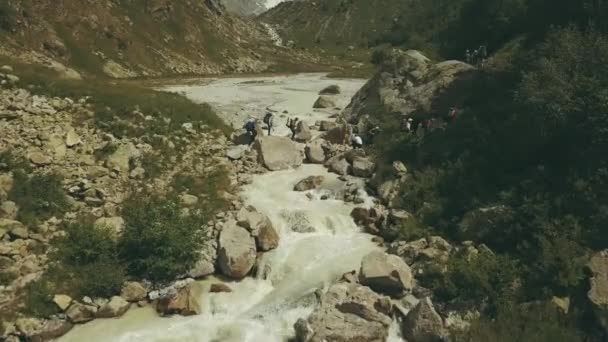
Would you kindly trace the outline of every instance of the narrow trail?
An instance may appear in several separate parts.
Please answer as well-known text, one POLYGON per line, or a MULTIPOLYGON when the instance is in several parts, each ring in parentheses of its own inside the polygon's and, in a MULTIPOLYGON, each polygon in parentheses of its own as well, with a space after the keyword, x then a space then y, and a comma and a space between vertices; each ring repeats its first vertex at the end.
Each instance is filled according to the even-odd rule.
MULTIPOLYGON (((258 276, 227 283, 232 289, 232 293, 205 293, 202 299, 203 313, 197 316, 185 317, 159 318, 150 307, 130 310, 122 319, 100 320, 77 327, 59 341, 120 341, 285 342, 294 336, 293 324, 299 319, 307 317, 315 307, 315 291, 325 289, 345 273, 359 268, 362 257, 379 248, 372 240, 372 236, 362 232, 349 215, 355 204, 344 202, 340 197, 346 183, 320 165, 305 164, 297 169, 271 172, 252 176, 251 184, 241 186, 241 195, 246 205, 251 205, 270 218, 280 237, 279 248, 264 254, 258 263, 258 276), (326 178, 320 188, 306 192, 293 192, 294 185, 303 178, 320 175, 326 178)), ((184 92, 193 100, 210 102, 222 113, 227 122, 236 124, 246 115, 262 116, 269 103, 282 115, 274 135, 289 135, 283 123, 287 118, 297 116, 306 120, 328 119, 336 114, 337 110, 313 111, 312 106, 319 90, 330 84, 339 84, 344 92, 336 99, 342 108, 363 82, 359 80, 326 80, 320 75, 296 75, 288 77, 261 78, 261 82, 242 84, 242 79, 230 79, 213 82, 204 86, 172 87, 168 90, 184 92)), ((364 202, 358 206, 371 207, 374 199, 364 196, 364 202)), ((201 282, 206 285, 223 280, 212 277, 201 282)), ((389 341, 400 341, 395 328, 389 341)))

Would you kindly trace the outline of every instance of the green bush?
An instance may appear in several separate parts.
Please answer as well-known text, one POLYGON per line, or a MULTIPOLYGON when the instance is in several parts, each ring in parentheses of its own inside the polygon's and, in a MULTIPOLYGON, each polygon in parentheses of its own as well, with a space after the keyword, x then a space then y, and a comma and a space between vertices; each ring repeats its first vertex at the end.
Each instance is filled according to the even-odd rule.
POLYGON ((54 216, 60 217, 67 211, 69 204, 61 183, 61 176, 54 174, 48 174, 36 173, 29 175, 24 170, 18 170, 14 172, 14 184, 9 194, 9 199, 13 201, 19 206, 18 219, 26 224, 33 224, 50 218, 54 216))
POLYGON ((488 341, 497 342, 518 342, 522 341, 539 342, 576 342, 583 341, 580 332, 575 329, 570 323, 553 308, 547 305, 535 305, 527 307, 521 306, 500 313, 496 319, 492 320, 484 318, 474 322, 468 331, 456 333, 452 336, 455 342, 484 342, 488 341))
POLYGON ((17 278, 17 274, 16 274, 13 272, 5 270, 0 270, 0 286, 8 286, 13 281, 17 278))
POLYGON ((481 250, 477 256, 468 256, 463 253, 452 257, 449 262, 447 272, 431 282, 430 286, 434 289, 436 294, 441 300, 448 301, 456 299, 463 302, 484 303, 488 305, 488 313, 496 313, 498 309, 507 307, 515 301, 517 293, 515 288, 518 274, 518 267, 514 261, 505 256, 497 256, 481 250))
POLYGON ((29 163, 26 159, 21 156, 17 155, 13 152, 9 150, 6 150, 0 153, 0 171, 8 172, 11 171, 22 170, 28 173, 32 171, 32 169, 29 163))
POLYGON ((51 256, 55 266, 49 277, 56 283, 56 287, 76 297, 85 296, 92 296, 109 297, 119 292, 125 277, 124 267, 119 262, 117 245, 114 234, 109 228, 97 226, 82 219, 67 225, 65 229, 66 235, 54 241, 55 252, 51 256))
POLYGON ((226 207, 227 203, 220 195, 220 191, 226 191, 230 186, 230 182, 225 171, 222 169, 203 176, 196 176, 189 174, 177 174, 172 181, 172 186, 177 193, 186 192, 192 195, 199 196, 199 202, 197 208, 201 210, 201 214, 207 217, 226 207))
POLYGON ((120 257, 126 265, 130 275, 155 281, 169 281, 191 269, 197 259, 199 250, 203 241, 203 231, 201 227, 205 223, 199 215, 182 215, 180 202, 175 198, 165 199, 154 195, 144 194, 134 195, 125 202, 122 211, 125 222, 125 228, 119 243, 120 257))
POLYGON ((55 293, 54 286, 44 276, 40 280, 28 283, 23 290, 24 294, 24 312, 27 314, 43 318, 48 317, 59 312, 59 309, 53 301, 53 297, 55 293))

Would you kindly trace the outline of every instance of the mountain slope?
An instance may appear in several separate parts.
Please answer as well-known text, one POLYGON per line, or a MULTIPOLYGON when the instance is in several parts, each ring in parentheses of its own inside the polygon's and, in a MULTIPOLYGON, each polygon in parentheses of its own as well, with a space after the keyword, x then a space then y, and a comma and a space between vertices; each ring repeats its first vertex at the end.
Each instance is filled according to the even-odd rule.
POLYGON ((256 15, 261 13, 266 10, 266 0, 222 0, 222 4, 226 7, 226 9, 232 13, 245 16, 256 15))
POLYGON ((324 1, 286 1, 259 16, 261 20, 278 26, 282 35, 288 40, 293 40, 298 46, 309 47, 321 47, 327 49, 343 49, 350 46, 361 47, 367 47, 390 31, 399 16, 408 5, 410 1, 389 0, 328 0, 324 1))
POLYGON ((30 1, 22 0, 0 0, 0 54, 38 62, 52 59, 75 68, 84 73, 120 77, 155 76, 173 74, 213 74, 233 72, 257 72, 274 69, 285 60, 292 61, 301 59, 293 51, 285 49, 278 50, 272 43, 265 28, 232 15, 216 0, 109 0, 99 1, 53 0, 30 1))

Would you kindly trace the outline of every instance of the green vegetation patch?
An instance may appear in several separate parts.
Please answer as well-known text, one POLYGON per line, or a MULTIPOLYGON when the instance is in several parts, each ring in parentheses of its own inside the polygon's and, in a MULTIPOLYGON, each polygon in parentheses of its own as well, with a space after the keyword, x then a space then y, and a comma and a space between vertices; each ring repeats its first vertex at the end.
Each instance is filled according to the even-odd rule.
POLYGON ((20 168, 13 172, 14 180, 14 184, 8 196, 10 200, 14 201, 19 207, 18 220, 26 224, 31 225, 43 221, 52 217, 60 217, 69 209, 69 203, 65 193, 62 187, 62 180, 60 176, 56 174, 49 174, 37 173, 29 174, 20 168))

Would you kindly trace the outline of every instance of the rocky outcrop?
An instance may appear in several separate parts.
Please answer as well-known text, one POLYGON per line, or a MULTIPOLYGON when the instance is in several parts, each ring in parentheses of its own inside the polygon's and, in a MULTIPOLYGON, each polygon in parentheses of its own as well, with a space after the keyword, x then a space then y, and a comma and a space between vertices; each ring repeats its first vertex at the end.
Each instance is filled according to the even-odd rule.
POLYGON ((189 316, 201 314, 201 305, 200 301, 203 291, 203 286, 196 282, 192 282, 181 288, 174 294, 160 299, 157 305, 157 311, 164 316, 178 314, 176 315, 189 316))
POLYGON ((414 282, 413 277, 409 266, 399 256, 391 255, 378 251, 374 251, 363 258, 361 265, 360 276, 360 280, 361 284, 369 286, 377 292, 394 296, 402 296, 413 289, 414 282))
POLYGON ((310 176, 300 181, 294 186, 294 190, 297 191, 305 191, 315 189, 319 187, 323 182, 326 178, 323 176, 310 176))
POLYGON ((601 325, 608 334, 608 250, 594 254, 587 265, 593 276, 589 279, 590 285, 590 289, 587 294, 587 296, 601 325))
POLYGON ((339 175, 346 175, 350 172, 351 166, 347 160, 345 159, 343 155, 338 155, 329 159, 325 164, 328 167, 329 171, 335 173, 339 175))
POLYGON ((236 279, 240 279, 244 277, 251 271, 256 259, 256 244, 253 238, 247 230, 233 223, 227 222, 220 234, 219 240, 218 263, 220 269, 224 275, 236 279))
POLYGON ((386 341, 389 327, 392 321, 390 317, 391 307, 390 299, 376 294, 367 287, 358 284, 340 283, 330 287, 328 291, 322 298, 320 304, 307 319, 298 321, 294 326, 298 341, 320 342, 324 341, 347 342, 353 341, 380 342, 386 341))
MULTIPOLYGON (((436 64, 431 64, 430 60, 417 51, 408 51, 394 50, 383 62, 379 70, 354 97, 342 114, 352 122, 358 122, 360 118, 371 113, 384 113, 388 114, 397 113, 401 116, 408 116, 414 113, 426 113, 430 116, 441 117, 445 116, 451 106, 462 104, 475 92, 471 90, 478 75, 474 68, 466 63, 455 61, 447 61, 436 64)), ((396 125, 401 117, 395 116, 396 125)))
POLYGON ((257 150, 260 161, 265 167, 272 171, 281 170, 301 166, 303 159, 302 154, 293 141, 286 137, 270 136, 266 136, 259 139, 255 142, 254 147, 257 150))
POLYGON ((425 342, 439 342, 444 341, 447 334, 444 328, 443 320, 435 310, 430 298, 426 297, 419 302, 407 315, 403 321, 402 326, 402 330, 404 337, 406 337, 408 341, 425 342))
POLYGON ((313 105, 313 108, 320 109, 331 108, 335 108, 336 104, 334 100, 330 97, 325 95, 321 95, 316 101, 313 105))

